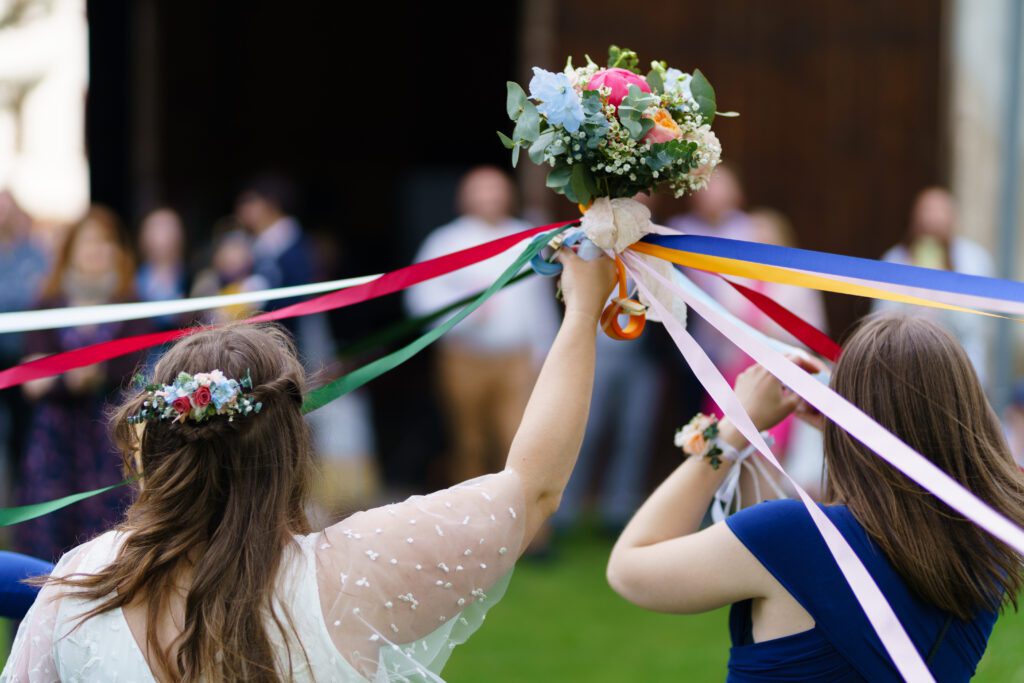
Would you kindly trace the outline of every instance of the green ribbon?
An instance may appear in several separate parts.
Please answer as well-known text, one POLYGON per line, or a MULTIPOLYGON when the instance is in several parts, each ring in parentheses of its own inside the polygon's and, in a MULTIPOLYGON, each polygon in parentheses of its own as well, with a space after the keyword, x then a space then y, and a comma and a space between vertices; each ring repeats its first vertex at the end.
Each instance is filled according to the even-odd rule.
MULTIPOLYGON (((410 335, 418 331, 449 313, 474 301, 483 291, 468 296, 460 300, 424 315, 414 318, 404 319, 380 331, 357 340, 339 349, 338 356, 342 359, 349 359, 358 357, 365 353, 388 346, 397 340, 410 335)), ((534 271, 530 270, 521 273, 507 283, 506 288, 534 275, 534 271)))
POLYGON ((303 412, 307 413, 316 410, 330 402, 358 388, 407 361, 438 339, 478 308, 488 299, 513 279, 533 257, 545 247, 553 236, 566 228, 560 228, 537 236, 527 248, 502 274, 496 281, 456 314, 441 325, 430 330, 409 344, 307 394, 303 406, 303 412))
POLYGON ((20 506, 0 509, 0 526, 10 526, 45 515, 93 496, 101 494, 131 483, 134 478, 94 490, 72 494, 58 499, 20 506))
MULTIPOLYGON (((407 361, 445 334, 506 285, 529 276, 530 272, 519 274, 524 266, 547 245, 551 238, 566 228, 562 227, 538 236, 515 261, 490 287, 478 294, 454 303, 426 316, 404 321, 347 348, 343 353, 350 355, 384 344, 401 337, 437 319, 461 306, 461 310, 440 326, 429 331, 407 345, 307 394, 302 409, 303 413, 309 413, 364 385, 407 361)), ((54 500, 14 507, 0 508, 0 526, 9 526, 40 517, 86 499, 132 483, 136 477, 102 488, 73 494, 54 500)))

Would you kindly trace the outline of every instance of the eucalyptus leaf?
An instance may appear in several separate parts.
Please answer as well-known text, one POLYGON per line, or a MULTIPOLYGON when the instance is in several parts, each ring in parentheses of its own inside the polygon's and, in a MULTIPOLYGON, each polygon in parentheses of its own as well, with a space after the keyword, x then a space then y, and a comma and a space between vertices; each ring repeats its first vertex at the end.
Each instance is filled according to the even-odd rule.
POLYGON ((514 121, 518 119, 528 101, 527 95, 519 84, 512 81, 507 81, 507 113, 510 119, 514 121))
POLYGON ((562 138, 556 138, 552 144, 548 147, 548 153, 553 156, 558 156, 565 153, 567 149, 565 144, 562 138))
POLYGON ((664 93, 664 81, 663 72, 659 70, 653 69, 647 73, 646 79, 653 92, 660 94, 664 93))
POLYGON ((712 123, 717 109, 715 93, 713 88, 710 83, 700 70, 696 69, 693 74, 690 83, 690 90, 699 108, 701 114, 707 123, 712 123))
POLYGON ((567 185, 570 181, 572 173, 572 167, 567 165, 556 166, 547 176, 546 185, 550 188, 561 188, 567 185))
POLYGON ((515 144, 514 141, 502 132, 500 131, 496 131, 499 138, 506 149, 512 149, 515 144))
POLYGON ((521 146, 520 144, 516 143, 512 149, 512 167, 515 168, 518 162, 520 154, 521 146))
POLYGON ((591 196, 598 196, 598 188, 596 180, 589 168, 588 168, 582 164, 576 164, 583 168, 582 176, 583 176, 585 187, 591 196))
POLYGON ((592 195, 589 189, 586 176, 589 175, 588 170, 583 162, 578 162, 572 165, 572 173, 570 183, 571 189, 576 198, 577 203, 586 204, 590 201, 592 195))
POLYGON ((539 164, 543 163, 546 150, 553 141, 556 134, 552 129, 538 136, 529 149, 528 153, 530 158, 535 164, 539 164))
POLYGON ((517 121, 513 136, 516 141, 521 141, 534 142, 538 137, 540 133, 540 115, 535 105, 527 101, 522 112, 517 121))

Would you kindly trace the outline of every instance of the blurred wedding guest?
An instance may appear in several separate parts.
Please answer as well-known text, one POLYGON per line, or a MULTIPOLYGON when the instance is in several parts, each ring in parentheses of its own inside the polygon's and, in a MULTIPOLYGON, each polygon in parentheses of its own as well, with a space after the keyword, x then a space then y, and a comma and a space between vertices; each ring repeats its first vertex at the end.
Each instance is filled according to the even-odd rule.
MULTIPOLYGON (((33 405, 30 432, 21 467, 21 481, 17 493, 18 503, 25 504, 53 499, 115 483, 121 479, 120 459, 114 451, 105 426, 105 402, 130 381, 138 359, 129 355, 106 362, 73 369, 63 374, 27 383, 21 388, 33 405)), ((39 308, 94 305, 129 302, 134 299, 134 265, 130 244, 116 215, 107 208, 94 205, 82 219, 70 229, 42 292, 39 308)), ((118 520, 127 501, 127 488, 87 499, 76 505, 14 527, 16 549, 47 561, 56 559, 63 551, 118 520)), ((152 330, 147 320, 36 331, 26 335, 26 352, 33 358, 152 330)))
MULTIPOLYGON (((750 241, 754 239, 755 227, 749 215, 744 211, 745 197, 739 177, 729 166, 722 164, 717 167, 705 188, 690 197, 691 212, 671 218, 666 225, 688 234, 750 241)), ((692 334, 717 364, 725 362, 732 346, 720 333, 697 316, 689 316, 688 326, 692 334)), ((716 299, 724 295, 729 286, 711 274, 691 269, 684 269, 687 276, 716 299)))
MULTIPOLYGON (((221 222, 222 229, 215 228, 215 241, 210 265, 196 274, 191 292, 191 297, 202 297, 237 294, 265 289, 269 286, 264 277, 253 272, 252 236, 235 224, 221 222)), ((249 317, 261 307, 257 301, 249 304, 237 304, 201 312, 200 319, 209 324, 217 324, 249 317)))
MULTIPOLYGON (((992 277, 995 273, 993 259, 986 249, 978 243, 957 234, 956 206, 950 191, 940 187, 929 187, 918 194, 912 209, 909 228, 903 242, 890 248, 881 258, 888 262, 953 271, 965 274, 992 277)), ((989 338, 993 332, 991 321, 975 315, 919 307, 900 303, 874 300, 872 312, 900 310, 912 315, 929 318, 948 329, 961 342, 968 354, 983 386, 987 384, 989 371, 987 354, 989 338)))
POLYGON ((712 236, 733 239, 750 240, 755 229, 748 214, 743 211, 745 200, 744 192, 739 178, 729 165, 720 164, 714 171, 706 187, 690 196, 691 212, 668 219, 667 225, 689 234, 712 236))
MULTIPOLYGON (((30 309, 39 296, 39 289, 48 269, 48 258, 43 248, 34 241, 31 234, 32 220, 17 204, 10 192, 3 190, 0 194, 0 312, 12 312, 30 309)), ((28 419, 29 409, 20 390, 16 387, 0 391, 0 495, 6 500, 7 481, 12 472, 12 465, 22 452, 28 419)), ((24 335, 15 333, 0 334, 0 367, 9 368, 19 363, 24 354, 24 335)))
MULTIPOLYGON (((236 205, 236 218, 255 238, 252 246, 253 272, 261 276, 271 288, 296 286, 316 281, 319 277, 314 268, 315 261, 311 242, 292 213, 297 202, 297 191, 287 178, 274 174, 264 174, 251 181, 239 196, 236 205)), ((300 354, 309 369, 327 361, 334 351, 327 318, 321 314, 292 318, 281 321, 296 338, 300 354)), ((267 302, 267 308, 272 310, 296 303, 297 299, 290 298, 267 302)))
MULTIPOLYGON (((632 341, 616 341, 599 331, 596 344, 597 358, 591 405, 583 444, 574 470, 552 522, 556 529, 564 532, 579 522, 585 511, 587 496, 595 479, 597 484, 596 515, 603 530, 617 537, 645 497, 648 469, 652 453, 652 440, 661 392, 660 373, 649 331, 632 341)), ((655 211, 654 202, 649 195, 639 193, 635 198, 655 211)))
MULTIPOLYGON (((172 209, 164 207, 152 211, 143 218, 140 228, 139 239, 140 264, 135 279, 135 284, 139 301, 151 301, 176 300, 187 296, 188 287, 185 263, 185 232, 180 216, 172 209)), ((158 329, 171 329, 187 324, 187 320, 180 316, 163 316, 152 320, 158 329)))
MULTIPOLYGON (((550 282, 543 278, 530 278, 499 292, 437 342, 438 387, 452 440, 450 479, 457 482, 499 469, 502 456, 508 450, 537 372, 540 355, 550 344, 556 330, 558 313, 550 282)), ((517 196, 512 180, 496 167, 484 166, 470 170, 461 180, 457 193, 458 218, 434 230, 424 242, 414 260, 422 261, 522 231, 530 226, 512 216, 517 196)), ((407 289, 405 303, 413 316, 423 315, 488 288, 517 257, 522 248, 514 248, 481 263, 407 289)))

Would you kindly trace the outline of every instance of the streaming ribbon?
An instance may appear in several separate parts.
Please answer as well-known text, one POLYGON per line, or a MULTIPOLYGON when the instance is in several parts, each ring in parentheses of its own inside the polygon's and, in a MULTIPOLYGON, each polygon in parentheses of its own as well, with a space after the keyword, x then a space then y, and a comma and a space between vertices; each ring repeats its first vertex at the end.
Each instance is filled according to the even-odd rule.
MULTIPOLYGON (((499 239, 390 272, 370 281, 247 319, 251 323, 275 321, 338 309, 397 292, 416 284, 474 264, 496 255, 537 234, 569 226, 571 221, 533 228, 499 239)), ((195 332, 197 327, 121 338, 51 355, 0 371, 0 389, 59 374, 75 368, 93 364, 166 343, 195 332)))
MULTIPOLYGON (((449 331, 499 290, 517 279, 520 272, 529 261, 545 247, 550 239, 566 227, 563 224, 535 238, 531 243, 491 286, 468 301, 461 310, 439 326, 429 331, 409 344, 307 394, 302 407, 303 413, 309 413, 367 383, 407 361, 449 331)), ((124 486, 133 480, 130 479, 95 490, 77 493, 54 500, 14 507, 0 509, 0 526, 7 526, 45 515, 90 497, 124 486)), ((437 312, 423 317, 419 322, 424 323, 437 318, 450 310, 453 306, 447 306, 437 312)), ((390 337, 405 332, 405 324, 384 332, 390 337)))

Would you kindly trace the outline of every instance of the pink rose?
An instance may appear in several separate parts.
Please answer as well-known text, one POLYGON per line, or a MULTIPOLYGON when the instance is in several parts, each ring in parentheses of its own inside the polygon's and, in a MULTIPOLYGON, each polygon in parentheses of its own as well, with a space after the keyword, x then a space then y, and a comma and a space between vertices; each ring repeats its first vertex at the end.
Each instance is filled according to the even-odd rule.
POLYGON ((682 137, 682 130, 667 110, 662 108, 655 111, 652 116, 643 115, 645 118, 649 118, 653 120, 655 125, 648 132, 642 140, 652 143, 664 143, 682 137))
POLYGON ((602 87, 608 87, 611 91, 608 98, 608 102, 617 108, 628 94, 630 85, 637 85, 644 93, 650 93, 651 89, 643 77, 626 69, 618 68, 602 69, 595 73, 586 85, 587 90, 597 90, 602 87))
POLYGON ((191 409, 191 403, 188 397, 183 396, 175 399, 172 403, 172 407, 180 414, 188 413, 191 409))
POLYGON ((193 401, 197 407, 202 408, 208 405, 211 400, 211 393, 209 388, 205 386, 199 386, 193 394, 193 401))

